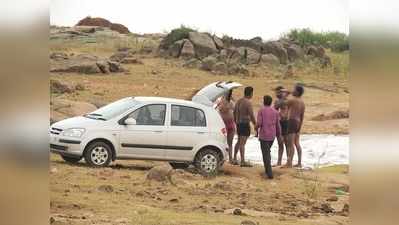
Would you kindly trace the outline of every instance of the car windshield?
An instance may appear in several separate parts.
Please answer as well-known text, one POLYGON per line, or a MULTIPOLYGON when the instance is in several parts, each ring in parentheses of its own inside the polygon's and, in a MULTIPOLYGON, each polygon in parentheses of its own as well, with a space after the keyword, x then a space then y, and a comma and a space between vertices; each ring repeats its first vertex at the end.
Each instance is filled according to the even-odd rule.
POLYGON ((130 98, 125 98, 114 102, 105 106, 100 108, 93 112, 85 115, 87 117, 94 119, 104 120, 108 120, 120 115, 138 104, 139 102, 133 99, 135 98, 131 97, 128 97, 130 98))

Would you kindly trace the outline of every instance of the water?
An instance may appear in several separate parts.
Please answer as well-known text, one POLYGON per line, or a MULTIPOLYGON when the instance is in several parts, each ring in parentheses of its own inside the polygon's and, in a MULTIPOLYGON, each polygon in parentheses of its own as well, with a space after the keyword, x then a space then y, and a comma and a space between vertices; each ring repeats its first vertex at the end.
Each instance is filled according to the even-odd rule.
MULTIPOLYGON (((304 167, 313 168, 317 165, 322 166, 334 165, 349 164, 349 136, 347 135, 312 134, 308 135, 301 135, 300 141, 302 148, 302 164, 304 167)), ((260 148, 260 144, 257 138, 254 137, 250 137, 247 142, 246 149, 246 160, 248 160, 252 163, 259 164, 263 164, 262 155, 260 148)), ((278 155, 278 147, 277 140, 275 140, 271 149, 272 164, 276 164, 278 155)), ((283 164, 285 163, 286 157, 286 152, 284 152, 283 159, 283 164)), ((297 162, 297 155, 295 151, 294 164, 297 162)))

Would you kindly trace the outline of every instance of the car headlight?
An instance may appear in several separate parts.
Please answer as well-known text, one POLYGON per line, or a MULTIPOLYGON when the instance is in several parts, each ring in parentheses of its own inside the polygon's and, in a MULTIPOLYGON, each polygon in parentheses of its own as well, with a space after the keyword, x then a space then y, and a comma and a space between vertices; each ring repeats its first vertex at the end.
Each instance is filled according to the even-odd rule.
POLYGON ((62 132, 62 136, 75 137, 80 137, 84 134, 85 130, 84 128, 72 128, 70 129, 65 130, 62 132))

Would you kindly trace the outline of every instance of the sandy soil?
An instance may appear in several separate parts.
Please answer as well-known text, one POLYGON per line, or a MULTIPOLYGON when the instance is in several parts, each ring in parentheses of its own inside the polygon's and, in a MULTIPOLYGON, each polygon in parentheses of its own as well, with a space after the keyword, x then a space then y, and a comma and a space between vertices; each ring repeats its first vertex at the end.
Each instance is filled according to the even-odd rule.
POLYGON ((349 220, 346 212, 342 212, 343 206, 349 202, 348 168, 344 166, 327 168, 314 171, 301 171, 294 169, 274 169, 275 180, 266 180, 262 175, 262 167, 242 168, 226 164, 218 176, 210 178, 205 178, 200 175, 187 171, 180 170, 173 172, 171 178, 172 182, 159 182, 146 179, 146 175, 152 167, 167 163, 143 161, 118 161, 109 168, 89 168, 83 162, 76 165, 67 164, 58 155, 51 155, 50 182, 50 195, 51 201, 50 208, 53 224, 203 224, 239 224, 246 219, 263 224, 326 224, 348 224, 349 220), (336 194, 337 189, 345 192, 336 194))

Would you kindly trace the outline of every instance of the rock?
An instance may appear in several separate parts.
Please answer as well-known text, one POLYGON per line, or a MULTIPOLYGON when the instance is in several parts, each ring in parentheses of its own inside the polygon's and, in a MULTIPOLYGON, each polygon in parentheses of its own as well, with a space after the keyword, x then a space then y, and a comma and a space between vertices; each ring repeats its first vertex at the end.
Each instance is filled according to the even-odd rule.
POLYGON ((54 167, 52 169, 51 167, 50 173, 53 174, 57 173, 58 171, 58 169, 54 167))
POLYGON ((336 196, 331 196, 330 198, 326 199, 326 201, 330 201, 333 202, 338 201, 338 197, 336 196))
POLYGON ((120 62, 125 58, 130 56, 129 52, 125 51, 122 51, 118 52, 112 55, 112 57, 111 55, 109 59, 112 61, 120 62))
POLYGON ((74 88, 69 85, 58 80, 56 80, 50 79, 50 89, 51 93, 61 94, 68 93, 72 93, 74 90, 74 88))
POLYGON ((121 63, 124 64, 142 64, 144 63, 140 60, 136 58, 131 57, 127 57, 123 59, 122 59, 121 63))
POLYGON ((275 55, 271 54, 263 54, 265 55, 261 55, 261 57, 259 63, 263 65, 271 65, 275 66, 280 64, 279 60, 275 55))
POLYGON ((333 213, 334 211, 334 210, 329 203, 323 203, 322 202, 321 207, 320 209, 325 213, 333 213))
POLYGON ((120 64, 120 63, 112 61, 108 61, 109 69, 110 72, 123 72, 125 71, 121 65, 120 64))
POLYGON ((292 62, 297 60, 300 59, 304 59, 304 52, 302 48, 298 45, 294 44, 291 44, 287 49, 288 60, 292 62))
POLYGON ((215 35, 213 36, 213 40, 217 49, 220 50, 224 48, 224 44, 222 40, 218 37, 215 35))
POLYGON ((194 45, 195 53, 198 58, 203 58, 207 56, 218 52, 215 44, 213 40, 210 36, 209 34, 205 33, 193 32, 189 32, 189 39, 192 43, 194 45))
POLYGON ((110 73, 109 66, 108 62, 106 61, 97 61, 96 64, 102 73, 106 74, 110 73))
POLYGON ((350 209, 349 204, 345 203, 345 204, 342 209, 341 212, 341 214, 345 216, 349 216, 349 213, 350 209))
POLYGON ((320 61, 322 68, 324 68, 330 66, 332 66, 331 58, 327 55, 324 55, 321 59, 320 57, 320 61))
POLYGON ((110 185, 102 185, 98 187, 98 190, 102 192, 110 193, 114 191, 113 187, 110 185))
POLYGON ((147 174, 146 177, 147 180, 152 180, 160 182, 163 182, 168 181, 172 183, 171 172, 172 174, 173 170, 170 166, 163 165, 165 166, 156 166, 150 169, 147 174))
POLYGON ((179 201, 177 198, 173 198, 169 200, 169 202, 176 203, 179 201))
POLYGON ((169 46, 168 51, 169 56, 171 56, 176 58, 180 56, 180 53, 183 45, 185 41, 185 39, 181 40, 175 42, 171 45, 169 46))
POLYGON ((328 114, 320 114, 312 118, 313 121, 322 121, 338 119, 342 119, 349 118, 349 110, 338 110, 328 114))
POLYGON ((97 61, 99 58, 97 56, 89 54, 80 54, 74 57, 78 60, 80 60, 95 61, 97 61))
POLYGON ((225 181, 221 181, 216 183, 212 186, 216 189, 219 189, 225 191, 232 191, 233 189, 232 185, 225 181))
POLYGON ((258 64, 260 60, 261 54, 255 50, 250 48, 246 48, 246 63, 249 64, 258 64))
POLYGON ((274 55, 278 58, 279 58, 281 64, 287 64, 288 60, 288 55, 286 50, 282 44, 280 42, 276 41, 266 42, 262 47, 263 51, 262 54, 269 54, 269 53, 274 55))
POLYGON ((116 31, 121 34, 128 34, 130 33, 129 29, 125 26, 121 24, 117 23, 112 23, 110 27, 111 30, 116 31))
POLYGON ((56 98, 57 99, 52 99, 50 105, 50 112, 51 110, 50 116, 51 118, 54 122, 62 120, 71 117, 80 116, 85 114, 91 112, 95 111, 98 108, 92 104, 85 102, 79 102, 62 99, 56 98))
POLYGON ((213 71, 219 74, 226 74, 228 70, 227 64, 223 62, 217 62, 213 67, 212 71, 213 71))
POLYGON ((69 56, 65 53, 59 52, 55 52, 51 54, 50 55, 50 59, 57 60, 65 60, 69 59, 69 56))
POLYGON ((50 69, 50 72, 54 72, 58 73, 62 72, 69 73, 75 73, 90 74, 94 74, 101 73, 101 71, 97 65, 96 62, 86 61, 75 61, 64 65, 58 66, 54 68, 54 67, 50 69))
POLYGON ((253 221, 247 220, 243 220, 245 221, 242 221, 240 225, 259 225, 259 223, 253 221))
POLYGON ((307 48, 307 50, 306 54, 314 57, 321 58, 325 55, 325 51, 323 47, 319 46, 317 47, 312 45, 307 48))
POLYGON ((202 64, 203 63, 199 60, 195 58, 191 58, 193 59, 190 59, 186 61, 183 63, 183 67, 190 68, 200 68, 202 64))
POLYGON ((195 57, 195 53, 194 46, 189 40, 185 40, 181 48, 180 55, 178 56, 184 59, 188 59, 193 58, 195 57))
POLYGON ((75 85, 75 90, 80 91, 84 91, 85 90, 85 86, 84 85, 79 83, 80 84, 75 85))
POLYGON ((216 57, 212 56, 209 56, 207 57, 202 60, 202 64, 201 69, 208 71, 212 71, 214 67, 217 62, 217 61, 216 57))
POLYGON ((239 63, 234 63, 236 64, 229 64, 228 67, 228 73, 231 74, 240 74, 247 75, 249 74, 249 70, 243 65, 239 63))
POLYGON ((76 25, 77 26, 92 26, 105 27, 110 28, 110 29, 122 34, 126 34, 130 33, 129 29, 123 25, 122 24, 112 23, 109 21, 103 18, 99 18, 86 17, 78 22, 76 25))
POLYGON ((233 215, 242 215, 242 210, 239 208, 235 208, 233 211, 233 215))

